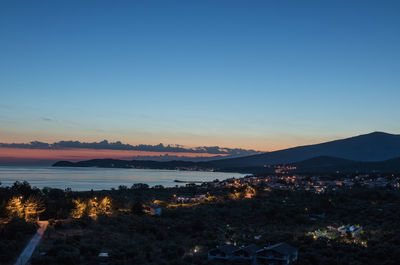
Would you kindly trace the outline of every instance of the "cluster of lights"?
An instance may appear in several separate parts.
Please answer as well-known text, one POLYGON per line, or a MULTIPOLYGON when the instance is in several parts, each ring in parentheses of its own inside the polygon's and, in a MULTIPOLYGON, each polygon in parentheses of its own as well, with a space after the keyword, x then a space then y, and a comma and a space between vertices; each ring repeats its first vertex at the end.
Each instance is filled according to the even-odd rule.
POLYGON ((112 208, 111 201, 108 197, 104 197, 104 198, 100 200, 96 197, 93 198, 85 201, 80 199, 73 200, 75 207, 71 214, 72 218, 80 218, 85 215, 87 215, 94 219, 96 219, 98 215, 110 215, 111 213, 112 208))
MULTIPOLYGON (((365 247, 367 247, 367 241, 361 240, 358 236, 358 234, 350 234, 351 238, 347 237, 345 233, 342 232, 346 230, 343 229, 347 227, 348 226, 344 226, 337 228, 336 228, 329 226, 327 231, 326 229, 320 230, 319 229, 313 232, 309 232, 305 235, 310 236, 315 240, 316 240, 320 238, 325 238, 331 240, 339 240, 342 242, 349 244, 360 244, 365 247)), ((360 233, 363 233, 360 226, 354 226, 352 227, 360 229, 360 233)))
POLYGON ((44 204, 42 200, 36 197, 32 196, 28 198, 25 202, 22 196, 19 197, 13 197, 8 203, 6 207, 9 213, 9 218, 16 217, 23 218, 27 221, 33 221, 40 214, 45 211, 45 209, 44 204))

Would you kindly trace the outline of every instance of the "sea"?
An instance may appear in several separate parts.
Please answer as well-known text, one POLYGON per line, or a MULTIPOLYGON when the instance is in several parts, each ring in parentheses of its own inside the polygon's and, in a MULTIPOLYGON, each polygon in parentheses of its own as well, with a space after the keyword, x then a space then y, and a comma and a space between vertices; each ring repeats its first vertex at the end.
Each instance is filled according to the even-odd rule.
POLYGON ((172 187, 185 185, 185 183, 175 182, 175 180, 184 181, 212 181, 216 179, 222 180, 234 177, 239 178, 247 174, 219 172, 192 171, 170 170, 136 169, 114 168, 85 168, 63 167, 18 166, 0 166, 0 177, 1 187, 10 186, 16 181, 28 181, 31 186, 39 188, 47 187, 63 189, 70 188, 74 191, 97 190, 104 190, 114 188, 118 188, 121 184, 130 187, 136 183, 143 183, 147 184, 151 187, 157 185, 162 185, 165 187, 172 187))

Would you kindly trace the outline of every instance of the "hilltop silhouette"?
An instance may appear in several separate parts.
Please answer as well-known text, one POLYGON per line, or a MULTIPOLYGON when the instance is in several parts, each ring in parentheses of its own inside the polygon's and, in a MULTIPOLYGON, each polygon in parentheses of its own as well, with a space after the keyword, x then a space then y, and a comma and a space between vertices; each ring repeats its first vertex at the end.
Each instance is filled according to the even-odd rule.
POLYGON ((318 144, 302 146, 265 153, 237 158, 216 160, 211 162, 214 167, 258 167, 266 165, 283 164, 291 163, 321 156, 326 156, 358 161, 381 161, 393 158, 400 157, 400 135, 389 134, 382 132, 375 132, 367 134, 318 144))

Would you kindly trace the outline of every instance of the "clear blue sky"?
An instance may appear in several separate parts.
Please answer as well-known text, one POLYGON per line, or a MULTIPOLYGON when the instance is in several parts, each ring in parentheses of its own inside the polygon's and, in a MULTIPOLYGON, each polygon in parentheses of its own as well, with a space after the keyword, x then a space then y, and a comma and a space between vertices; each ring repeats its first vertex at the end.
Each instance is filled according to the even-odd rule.
POLYGON ((32 140, 52 141, 57 140, 120 140, 127 143, 174 143, 192 146, 214 145, 251 148, 267 150, 371 132, 377 130, 400 134, 400 1, 204 1, 0 1, 0 142, 26 142, 32 140))

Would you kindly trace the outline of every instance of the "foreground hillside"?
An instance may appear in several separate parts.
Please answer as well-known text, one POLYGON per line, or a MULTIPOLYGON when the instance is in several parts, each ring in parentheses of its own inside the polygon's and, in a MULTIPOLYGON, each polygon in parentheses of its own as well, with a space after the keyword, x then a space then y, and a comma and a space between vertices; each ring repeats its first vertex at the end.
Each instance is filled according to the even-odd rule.
MULTIPOLYGON (((273 190, 265 189, 261 186, 252 186, 257 191, 251 199, 243 196, 248 187, 214 188, 210 186, 197 186, 163 189, 159 187, 149 188, 143 185, 133 185, 132 188, 122 187, 117 190, 90 192, 73 192, 47 188, 42 190, 33 189, 25 185, 14 185, 11 189, 1 188, 0 205, 4 205, 13 196, 25 197, 35 195, 45 202, 46 209, 40 217, 49 220, 50 225, 31 261, 32 264, 100 264, 99 253, 108 253, 107 264, 202 265, 222 264, 206 260, 208 251, 218 245, 228 242, 239 246, 253 244, 263 246, 285 241, 299 250, 298 264, 307 265, 333 264, 342 265, 395 265, 400 263, 400 226, 398 221, 400 197, 398 190, 383 188, 366 188, 358 187, 329 190, 323 193, 308 192, 303 190, 273 190), (103 214, 97 215, 91 211, 86 212, 74 207, 74 201, 77 205, 86 202, 92 203, 108 198, 109 207, 103 214), (341 236, 329 231, 343 225, 355 225, 362 228, 360 235, 354 238, 351 234, 341 236), (162 209, 162 215, 154 216, 145 213, 142 204, 153 203, 155 198, 162 209), (201 202, 177 203, 174 195, 188 197, 193 197, 201 194, 208 194, 207 199, 201 202)), ((0 251, 6 264, 12 264, 12 260, 21 248, 15 247, 19 241, 18 228, 11 227, 14 221, 5 226, 0 241, 0 251)), ((239 261, 231 264, 248 264, 239 261)))

